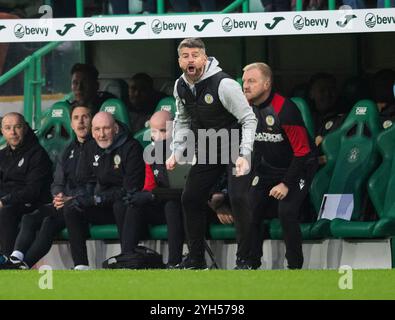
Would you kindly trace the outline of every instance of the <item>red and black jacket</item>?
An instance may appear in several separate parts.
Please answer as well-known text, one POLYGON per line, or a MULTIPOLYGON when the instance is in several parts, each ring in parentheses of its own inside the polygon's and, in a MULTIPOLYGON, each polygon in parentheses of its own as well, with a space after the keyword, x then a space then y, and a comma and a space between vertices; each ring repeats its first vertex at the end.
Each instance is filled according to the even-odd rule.
POLYGON ((254 111, 258 121, 254 145, 256 166, 258 171, 265 177, 275 180, 279 180, 289 186, 295 184, 305 169, 307 161, 316 161, 316 148, 313 142, 309 137, 308 133, 299 110, 291 100, 287 99, 276 93, 272 92, 267 100, 263 103, 257 106, 253 106, 254 111))

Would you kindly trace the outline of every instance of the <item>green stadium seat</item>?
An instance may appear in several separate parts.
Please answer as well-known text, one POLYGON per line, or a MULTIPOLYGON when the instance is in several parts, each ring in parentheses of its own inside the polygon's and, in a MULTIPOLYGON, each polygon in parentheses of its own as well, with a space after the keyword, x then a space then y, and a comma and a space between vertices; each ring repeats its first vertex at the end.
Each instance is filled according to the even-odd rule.
POLYGON ((130 130, 131 128, 130 120, 127 108, 124 103, 120 100, 115 98, 110 98, 112 99, 107 99, 102 105, 100 109, 100 111, 104 111, 112 114, 116 120, 117 120, 125 124, 130 130))
POLYGON ((166 224, 162 224, 164 225, 151 225, 149 229, 150 239, 155 240, 167 240, 168 238, 168 229, 166 224))
POLYGON ((151 143, 150 136, 150 128, 143 128, 135 133, 134 136, 134 137, 142 146, 144 148, 150 144, 151 143))
POLYGON ((173 97, 166 97, 162 99, 161 99, 158 104, 154 111, 155 112, 163 110, 169 111, 173 116, 174 118, 176 111, 175 98, 173 97))
MULTIPOLYGON (((379 157, 378 151, 376 145, 376 139, 381 130, 380 127, 377 108, 373 101, 367 100, 360 100, 353 108, 340 128, 329 134, 324 138, 322 146, 323 150, 327 157, 327 163, 322 169, 318 171, 311 185, 310 194, 316 212, 319 211, 324 194, 353 194, 354 200, 354 209, 352 215, 352 220, 356 221, 360 219, 364 197, 367 196, 365 191, 368 178, 378 165, 379 157)), ((331 235, 336 236, 338 230, 347 224, 346 220, 335 219, 332 221, 322 219, 311 226, 311 238, 318 238, 326 237, 331 235)))
POLYGON ((236 231, 234 225, 215 224, 211 224, 209 227, 209 234, 211 239, 216 240, 232 240, 236 239, 236 231))
POLYGON ((391 127, 379 135, 377 139, 377 147, 382 155, 383 161, 377 169, 372 175, 368 183, 368 193, 379 218, 377 221, 333 221, 333 225, 331 224, 332 233, 337 237, 346 238, 350 237, 357 238, 378 238, 395 236, 395 204, 393 196, 395 192, 395 127, 391 127))
POLYGON ((68 144, 72 141, 74 137, 74 133, 70 126, 69 103, 61 101, 57 102, 52 106, 49 109, 46 117, 42 119, 41 127, 36 134, 38 138, 41 145, 45 148, 54 164, 58 156, 68 144))
POLYGON ((115 240, 119 239, 119 236, 117 226, 114 224, 110 224, 108 225, 93 225, 90 227, 90 231, 91 239, 94 240, 115 240))
POLYGON ((307 129, 308 133, 313 140, 314 142, 315 137, 315 133, 314 122, 311 113, 310 109, 307 103, 303 98, 297 97, 290 98, 297 106, 302 116, 304 122, 307 129))

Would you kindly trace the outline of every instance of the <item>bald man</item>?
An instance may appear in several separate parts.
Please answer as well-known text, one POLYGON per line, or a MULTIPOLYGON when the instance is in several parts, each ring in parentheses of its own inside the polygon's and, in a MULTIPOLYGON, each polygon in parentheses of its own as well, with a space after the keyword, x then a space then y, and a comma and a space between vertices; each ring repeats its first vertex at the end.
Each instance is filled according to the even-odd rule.
POLYGON ((129 213, 129 224, 128 235, 133 245, 137 246, 139 241, 143 238, 146 231, 149 225, 167 224, 168 228, 168 233, 169 255, 166 267, 172 269, 181 262, 184 237, 183 223, 181 205, 181 193, 172 193, 170 198, 156 197, 154 195, 159 188, 169 188, 169 185, 165 163, 166 157, 166 150, 170 151, 169 147, 172 129, 172 115, 167 111, 158 111, 152 115, 150 120, 151 136, 154 147, 154 152, 161 153, 154 156, 154 162, 146 165, 146 177, 143 191, 134 193, 128 200, 128 203, 139 209, 129 213), (159 143, 162 146, 158 147, 159 143))
POLYGON ((1 131, 7 143, 7 147, 0 151, 0 250, 2 254, 10 255, 13 249, 17 234, 17 229, 21 219, 24 214, 34 211, 40 205, 51 201, 50 185, 52 180, 52 176, 51 172, 52 164, 46 152, 39 143, 31 128, 30 128, 21 114, 14 112, 5 115, 2 120, 1 125, 1 131))
POLYGON ((116 122, 110 113, 98 112, 92 120, 92 134, 93 140, 87 145, 87 149, 81 161, 85 174, 82 181, 79 195, 66 204, 64 210, 66 224, 69 234, 72 255, 76 270, 82 270, 89 269, 89 262, 87 257, 86 240, 89 234, 89 224, 107 224, 116 222, 121 239, 121 246, 122 252, 130 252, 133 248, 128 237, 128 216, 135 209, 124 204, 123 199, 126 193, 131 193, 142 190, 144 183, 145 169, 142 148, 138 142, 131 136, 129 131, 122 123, 116 122))

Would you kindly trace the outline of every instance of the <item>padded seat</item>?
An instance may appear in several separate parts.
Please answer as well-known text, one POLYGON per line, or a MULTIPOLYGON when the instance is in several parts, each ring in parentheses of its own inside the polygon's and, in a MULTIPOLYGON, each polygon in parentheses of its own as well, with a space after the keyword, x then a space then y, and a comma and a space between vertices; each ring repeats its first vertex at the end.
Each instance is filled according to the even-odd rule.
POLYGON ((120 100, 115 98, 110 98, 112 99, 107 99, 102 105, 100 109, 100 111, 102 111, 110 113, 114 116, 115 119, 125 124, 130 130, 131 128, 130 120, 127 108, 124 103, 120 100))
POLYGON ((51 160, 55 164, 58 156, 64 149, 67 145, 71 143, 74 138, 74 133, 71 127, 71 122, 69 112, 69 103, 60 100, 50 107, 47 114, 42 120, 41 128, 37 132, 36 134, 40 143, 48 153, 51 160))
MULTIPOLYGON (((381 133, 377 138, 377 147, 382 156, 383 160, 380 165, 370 178, 368 184, 368 193, 379 219, 376 221, 362 222, 364 221, 344 221, 336 219, 331 224, 331 229, 334 236, 344 238, 352 237, 365 238, 378 238, 395 236, 395 203, 394 199, 395 189, 395 126, 381 133)), ((353 216, 352 220, 356 220, 353 216)))
MULTIPOLYGON (((324 138, 322 146, 323 150, 327 157, 327 163, 322 169, 318 171, 311 185, 310 194, 315 209, 318 214, 324 194, 353 194, 354 202, 354 208, 351 219, 354 221, 360 221, 364 200, 367 196, 366 189, 366 185, 369 177, 377 167, 379 160, 379 154, 376 145, 376 139, 381 130, 380 127, 377 108, 374 102, 369 100, 360 100, 353 108, 340 128, 329 134, 324 138)), ((311 234, 312 238, 327 237, 327 233, 329 229, 332 236, 339 236, 338 230, 347 230, 341 224, 349 225, 347 221, 331 221, 323 219, 312 225, 311 234)))

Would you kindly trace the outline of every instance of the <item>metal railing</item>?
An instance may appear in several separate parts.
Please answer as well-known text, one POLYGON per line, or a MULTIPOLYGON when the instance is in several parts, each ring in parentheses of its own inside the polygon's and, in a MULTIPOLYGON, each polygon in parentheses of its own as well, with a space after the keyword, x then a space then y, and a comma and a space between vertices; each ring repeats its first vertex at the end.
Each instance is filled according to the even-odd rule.
MULTIPOLYGON (((41 99, 42 87, 45 81, 41 68, 42 66, 42 58, 62 43, 60 42, 51 42, 38 50, 30 56, 26 58, 6 73, 0 76, 0 86, 1 86, 20 73, 24 71, 24 114, 27 121, 35 128, 39 128, 41 115, 41 99)), ((236 0, 222 10, 221 13, 230 13, 242 6, 242 13, 249 13, 249 0, 236 0)), ((84 17, 84 0, 76 0, 76 9, 77 17, 84 17)), ((157 14, 165 14, 165 0, 157 0, 157 14)), ((336 0, 328 0, 328 6, 329 10, 336 10, 336 0)), ((296 0, 296 11, 303 11, 303 0, 296 0)), ((84 60, 85 53, 84 46, 81 44, 81 60, 84 60)), ((384 4, 387 9, 391 6, 391 0, 385 0, 384 4)))
POLYGON ((8 81, 22 72, 24 72, 24 106, 23 110, 26 121, 34 128, 40 127, 39 126, 41 115, 41 101, 42 87, 45 82, 45 79, 42 72, 42 58, 62 43, 60 42, 51 42, 38 50, 8 71, 4 74, 0 76, 0 87, 8 81))

